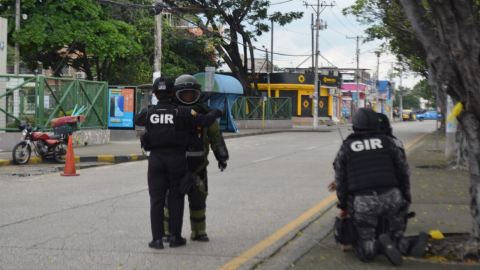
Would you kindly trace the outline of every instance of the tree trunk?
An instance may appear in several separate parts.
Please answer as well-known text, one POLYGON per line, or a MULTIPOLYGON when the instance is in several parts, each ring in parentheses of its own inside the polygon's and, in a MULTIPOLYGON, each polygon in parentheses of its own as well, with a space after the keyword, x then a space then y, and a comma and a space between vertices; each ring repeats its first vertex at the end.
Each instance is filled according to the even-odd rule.
POLYGON ((427 52, 427 62, 434 74, 439 93, 442 110, 445 106, 446 94, 450 96, 454 104, 461 102, 465 109, 457 118, 461 124, 466 136, 468 144, 471 186, 471 212, 473 219, 472 237, 480 238, 480 146, 480 94, 478 87, 480 83, 480 67, 478 60, 480 53, 480 39, 479 24, 472 11, 471 1, 467 0, 444 1, 428 0, 429 10, 425 9, 422 1, 414 0, 399 0, 412 27, 417 38, 422 44, 427 52), (435 19, 435 25, 428 19, 432 14, 435 19))
POLYGON ((457 130, 455 136, 455 150, 453 159, 448 165, 449 169, 469 170, 469 146, 465 132, 465 128, 459 121, 457 124, 457 130))
POLYGON ((480 240, 480 161, 480 136, 479 138, 480 130, 480 125, 478 120, 475 116, 470 110, 465 110, 462 114, 460 118, 461 125, 465 127, 469 127, 464 129, 468 139, 470 148, 469 160, 470 170, 470 178, 471 182, 470 189, 471 198, 470 207, 471 214, 473 218, 472 227, 472 236, 480 240))

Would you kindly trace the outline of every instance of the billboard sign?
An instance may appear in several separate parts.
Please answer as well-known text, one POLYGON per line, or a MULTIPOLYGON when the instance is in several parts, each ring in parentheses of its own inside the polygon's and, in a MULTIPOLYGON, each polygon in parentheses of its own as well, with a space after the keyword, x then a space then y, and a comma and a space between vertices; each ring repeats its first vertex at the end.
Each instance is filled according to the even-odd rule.
POLYGON ((136 88, 134 87, 109 87, 109 106, 108 123, 108 127, 114 129, 135 129, 133 118, 134 119, 135 94, 136 88))

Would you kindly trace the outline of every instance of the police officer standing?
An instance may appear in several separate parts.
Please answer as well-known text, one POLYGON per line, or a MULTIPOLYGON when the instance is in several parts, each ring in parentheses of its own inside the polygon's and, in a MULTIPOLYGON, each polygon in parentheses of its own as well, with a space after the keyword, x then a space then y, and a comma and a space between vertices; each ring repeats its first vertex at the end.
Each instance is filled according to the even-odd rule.
MULTIPOLYGON (((206 231, 206 201, 208 193, 208 188, 207 167, 209 163, 208 159, 208 155, 211 148, 218 163, 218 167, 222 172, 227 166, 227 161, 229 157, 228 151, 218 122, 214 122, 209 128, 203 128, 195 126, 190 128, 188 133, 189 138, 187 148, 187 155, 188 169, 195 174, 197 181, 197 189, 188 194, 190 216, 191 234, 190 239, 195 241, 204 242, 209 241, 206 231)), ((201 114, 208 114, 211 110, 209 107, 201 103, 201 86, 193 76, 189 75, 182 75, 176 79, 175 84, 176 91, 175 96, 175 103, 182 106, 186 106, 201 114)), ((165 231, 164 242, 170 242, 170 237, 168 231, 169 210, 166 204, 165 211, 165 231)))
POLYGON ((357 242, 354 246, 357 257, 364 262, 372 261, 377 254, 385 255, 393 265, 402 265, 402 254, 418 257, 423 256, 428 235, 423 234, 414 242, 407 241, 403 234, 406 226, 404 209, 411 203, 409 167, 402 149, 403 145, 393 138, 379 133, 379 117, 372 109, 360 108, 353 117, 353 127, 354 133, 347 137, 340 149, 334 162, 336 190, 339 203, 338 207, 342 210, 341 216, 347 213, 352 216, 356 224, 357 234, 357 242), (382 234, 377 238, 377 225, 381 217, 385 218, 389 224, 387 234, 382 234))
POLYGON ((149 147, 151 151, 148 162, 148 182, 151 208, 150 212, 153 240, 149 243, 149 247, 157 249, 163 249, 162 238, 164 234, 163 211, 167 190, 169 190, 170 222, 170 231, 171 236, 170 247, 176 247, 186 245, 186 240, 181 235, 183 221, 184 201, 184 195, 179 192, 180 181, 186 171, 187 125, 194 126, 207 127, 213 124, 222 114, 220 110, 216 109, 206 115, 199 115, 192 109, 178 106, 172 102, 175 91, 174 83, 167 77, 160 77, 155 80, 152 91, 156 96, 158 100, 157 104, 144 109, 135 116, 135 124, 139 126, 146 126, 149 147))

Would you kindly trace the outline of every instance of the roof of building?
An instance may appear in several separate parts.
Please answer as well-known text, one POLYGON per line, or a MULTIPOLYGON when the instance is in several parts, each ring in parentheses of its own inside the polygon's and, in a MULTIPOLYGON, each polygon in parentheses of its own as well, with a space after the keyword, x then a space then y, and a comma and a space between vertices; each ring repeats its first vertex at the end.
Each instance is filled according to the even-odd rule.
MULTIPOLYGON (((243 88, 239 81, 235 78, 231 76, 218 74, 215 74, 214 77, 214 91, 215 93, 236 94, 243 94, 243 88)), ((202 91, 205 91, 205 72, 201 72, 194 75, 193 75, 202 86, 202 91)))

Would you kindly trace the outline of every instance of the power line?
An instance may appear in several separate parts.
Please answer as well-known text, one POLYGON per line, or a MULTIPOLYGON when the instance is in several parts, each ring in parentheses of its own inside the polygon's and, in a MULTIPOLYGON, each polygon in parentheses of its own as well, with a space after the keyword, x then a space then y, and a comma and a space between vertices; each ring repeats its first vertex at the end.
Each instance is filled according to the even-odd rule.
POLYGON ((346 55, 340 51, 338 50, 327 41, 324 37, 320 36, 320 38, 321 38, 330 46, 335 50, 341 54, 347 57, 348 57, 350 56, 346 55))
POLYGON ((351 30, 344 24, 343 23, 336 15, 335 12, 334 14, 332 9, 330 10, 331 12, 340 23, 348 30, 356 35, 357 35, 357 33, 351 30))
POLYGON ((338 3, 335 3, 336 6, 345 18, 355 29, 361 33, 364 31, 360 30, 354 26, 352 22, 351 24, 351 22, 348 18, 348 17, 344 16, 342 11, 338 5, 338 3))
POLYGON ((308 33, 309 34, 300 32, 290 30, 282 27, 280 26, 276 26, 279 28, 283 29, 283 30, 299 34, 311 36, 311 35, 312 34, 308 33))
POLYGON ((272 5, 276 5, 285 3, 293 1, 294 0, 289 0, 285 1, 277 3, 270 4, 270 7, 272 5))
MULTIPOLYGON (((359 29, 350 21, 346 15, 343 15, 343 13, 339 6, 338 7, 338 3, 335 3, 336 6, 342 14, 343 16, 350 24, 351 25, 358 31, 362 33, 363 32, 365 31, 359 29)), ((374 41, 373 41, 377 46, 381 46, 379 45, 374 41)), ((375 47, 373 45, 369 44, 371 47, 375 47)))

